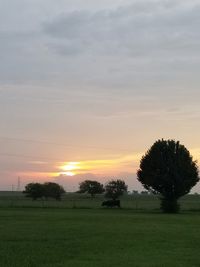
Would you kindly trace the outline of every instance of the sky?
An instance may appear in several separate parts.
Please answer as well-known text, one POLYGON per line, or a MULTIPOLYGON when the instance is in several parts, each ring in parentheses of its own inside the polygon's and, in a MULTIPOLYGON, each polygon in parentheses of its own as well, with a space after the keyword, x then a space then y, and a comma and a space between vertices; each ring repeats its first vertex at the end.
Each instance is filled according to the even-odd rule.
MULTIPOLYGON (((103 183, 116 178, 123 179, 129 186, 129 190, 143 190, 136 178, 136 173, 142 156, 156 140, 161 138, 178 140, 188 148, 195 160, 200 160, 200 107, 199 102, 200 96, 199 83, 200 53, 199 49, 200 43, 200 0, 194 0, 56 0, 0 0, 0 190, 10 190, 17 187, 17 181, 20 176, 21 189, 29 182, 53 181, 62 184, 68 192, 77 190, 79 182, 86 179, 94 179, 103 183)), ((192 190, 200 192, 200 184, 192 190)))

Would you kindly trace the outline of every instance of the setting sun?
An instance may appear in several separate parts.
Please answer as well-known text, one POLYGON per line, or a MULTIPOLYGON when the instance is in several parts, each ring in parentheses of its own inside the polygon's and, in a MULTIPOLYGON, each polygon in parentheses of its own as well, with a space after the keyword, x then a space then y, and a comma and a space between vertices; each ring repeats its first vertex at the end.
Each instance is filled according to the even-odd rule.
POLYGON ((75 170, 79 169, 79 162, 69 162, 64 165, 60 166, 61 170, 65 171, 61 173, 65 174, 69 176, 72 176, 76 174, 75 171, 75 170))

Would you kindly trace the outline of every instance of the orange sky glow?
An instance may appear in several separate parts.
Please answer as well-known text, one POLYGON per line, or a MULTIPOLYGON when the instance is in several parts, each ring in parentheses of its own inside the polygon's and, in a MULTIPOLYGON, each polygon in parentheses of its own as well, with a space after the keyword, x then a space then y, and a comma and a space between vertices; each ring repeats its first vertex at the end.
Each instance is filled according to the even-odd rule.
MULTIPOLYGON (((16 173, 16 175, 26 179, 33 180, 43 181, 50 180, 59 181, 62 176, 62 182, 64 178, 64 180, 72 182, 74 180, 77 184, 77 177, 83 179, 88 179, 88 174, 92 173, 96 175, 92 178, 100 181, 104 181, 103 178, 104 176, 112 178, 112 177, 116 177, 121 173, 127 173, 136 176, 136 174, 139 164, 141 158, 144 153, 140 153, 133 155, 125 155, 117 158, 101 160, 90 160, 59 162, 56 164, 52 164, 52 166, 49 166, 49 170, 39 171, 30 171, 26 172, 26 171, 16 173)), ((193 155, 194 160, 200 160, 200 149, 191 149, 191 155, 193 155)), ((40 166, 44 164, 44 162, 36 161, 31 163, 33 163, 40 166)), ((134 181, 137 178, 133 178, 134 181)))
MULTIPOLYGON (((56 177, 60 175, 73 176, 79 174, 83 174, 92 172, 101 175, 114 175, 118 172, 125 170, 128 172, 136 173, 138 167, 139 161, 142 155, 143 154, 137 154, 135 155, 127 155, 119 158, 100 160, 89 160, 73 162, 61 162, 52 166, 51 165, 52 172, 51 170, 40 172, 42 171, 21 172, 17 173, 17 175, 24 176, 35 176, 43 178, 48 176, 51 177, 56 177)), ((32 162, 41 167, 42 163, 43 162, 32 162)))

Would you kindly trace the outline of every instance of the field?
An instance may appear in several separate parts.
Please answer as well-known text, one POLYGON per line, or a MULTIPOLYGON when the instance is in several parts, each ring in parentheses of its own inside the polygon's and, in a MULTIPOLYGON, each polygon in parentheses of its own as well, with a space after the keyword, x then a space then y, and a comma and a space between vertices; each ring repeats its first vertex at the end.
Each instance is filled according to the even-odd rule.
MULTIPOLYGON (((0 208, 5 207, 39 207, 43 208, 47 207, 56 208, 75 208, 84 209, 82 208, 91 209, 97 209, 101 208, 101 204, 104 199, 101 195, 97 196, 93 199, 87 195, 75 193, 68 193, 63 197, 62 201, 49 200, 47 201, 41 200, 33 201, 27 198, 20 192, 0 192, 0 208)), ((139 195, 128 195, 124 196, 121 200, 121 204, 124 209, 132 209, 136 211, 154 211, 159 210, 160 202, 158 198, 153 195, 143 195, 137 194, 139 195)), ((200 211, 200 195, 188 195, 183 198, 180 201, 181 206, 182 210, 187 211, 200 211)))
POLYGON ((1 218, 0 225, 0 249, 1 253, 0 262, 0 267, 65 267, 93 267, 112 266, 165 267, 185 267, 200 266, 199 250, 200 246, 200 215, 197 213, 184 213, 177 215, 165 215, 158 213, 149 213, 135 212, 131 210, 121 209, 56 209, 48 208, 44 209, 38 208, 0 208, 0 214, 1 218))
POLYGON ((1 253, 0 262, 0 267, 109 267, 113 266, 118 267, 126 266, 143 267, 187 267, 200 266, 199 250, 200 246, 200 196, 196 195, 187 196, 181 200, 182 212, 177 215, 160 214, 158 199, 152 196, 125 196, 122 200, 123 209, 111 209, 101 208, 102 197, 91 199, 87 196, 81 196, 77 194, 67 194, 61 202, 51 200, 47 201, 32 201, 25 198, 20 193, 8 192, 1 192, 0 197, 0 249, 1 253))

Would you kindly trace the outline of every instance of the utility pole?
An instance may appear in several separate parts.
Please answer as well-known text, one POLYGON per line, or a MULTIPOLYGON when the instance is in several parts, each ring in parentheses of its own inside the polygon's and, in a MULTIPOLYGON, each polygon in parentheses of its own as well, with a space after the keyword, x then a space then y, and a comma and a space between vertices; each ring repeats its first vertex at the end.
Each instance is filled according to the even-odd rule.
POLYGON ((12 190, 11 193, 12 191, 11 196, 11 200, 10 198, 11 202, 10 203, 11 207, 13 207, 13 203, 14 193, 14 188, 15 190, 13 183, 11 186, 12 190))
POLYGON ((21 188, 21 181, 20 177, 18 177, 17 186, 17 191, 19 192, 21 188))

